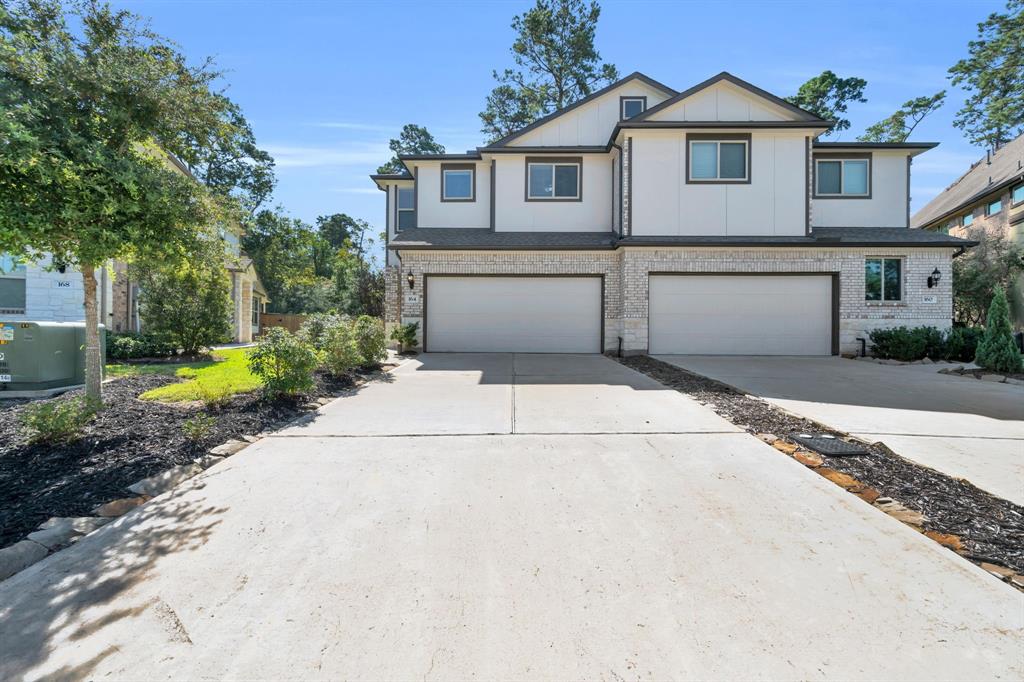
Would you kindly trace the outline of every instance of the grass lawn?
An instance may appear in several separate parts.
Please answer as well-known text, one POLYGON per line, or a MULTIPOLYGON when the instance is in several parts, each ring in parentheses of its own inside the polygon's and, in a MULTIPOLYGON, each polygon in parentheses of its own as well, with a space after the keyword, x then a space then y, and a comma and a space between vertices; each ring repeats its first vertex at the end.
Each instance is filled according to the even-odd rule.
POLYGON ((247 362, 248 348, 219 350, 213 354, 217 360, 182 364, 124 365, 107 365, 107 377, 116 377, 143 374, 167 374, 185 378, 185 382, 167 385, 142 393, 140 399, 172 402, 199 400, 212 395, 225 396, 251 391, 261 387, 261 381, 249 372, 247 362))

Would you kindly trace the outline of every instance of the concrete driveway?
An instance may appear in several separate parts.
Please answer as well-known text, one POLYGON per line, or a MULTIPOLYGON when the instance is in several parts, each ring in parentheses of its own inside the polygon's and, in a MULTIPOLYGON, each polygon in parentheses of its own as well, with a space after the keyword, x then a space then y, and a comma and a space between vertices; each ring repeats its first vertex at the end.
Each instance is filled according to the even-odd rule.
POLYGON ((389 382, 374 383, 327 406, 314 421, 265 440, 0 585, 0 679, 596 679, 1007 679, 1024 677, 1024 595, 725 422, 702 405, 599 356, 450 356, 427 356, 399 367, 389 382))
POLYGON ((1024 506, 1024 387, 938 374, 939 365, 894 366, 832 357, 769 357, 657 356, 662 360, 723 382, 766 399, 790 411, 870 441, 880 441, 908 459, 970 482, 1000 497, 1024 506))

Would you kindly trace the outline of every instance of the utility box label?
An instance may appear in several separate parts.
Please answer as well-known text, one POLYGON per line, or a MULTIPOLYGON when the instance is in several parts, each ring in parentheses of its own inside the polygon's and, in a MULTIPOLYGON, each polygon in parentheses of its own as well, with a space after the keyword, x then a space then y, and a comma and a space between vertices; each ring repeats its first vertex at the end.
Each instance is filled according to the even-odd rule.
POLYGON ((7 342, 13 341, 15 328, 13 325, 8 324, 0 325, 0 342, 6 343, 7 342))

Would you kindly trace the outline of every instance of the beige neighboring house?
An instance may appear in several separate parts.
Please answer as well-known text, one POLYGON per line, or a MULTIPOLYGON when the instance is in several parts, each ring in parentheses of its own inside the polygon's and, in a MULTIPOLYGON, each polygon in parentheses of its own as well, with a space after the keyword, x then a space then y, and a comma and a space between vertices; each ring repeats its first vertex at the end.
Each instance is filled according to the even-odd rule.
POLYGON ((492 144, 460 154, 401 155, 406 172, 370 177, 387 196, 386 323, 420 323, 419 345, 427 351, 477 351, 756 355, 824 355, 859 352, 871 330, 899 326, 952 326, 952 258, 976 242, 910 227, 910 184, 912 159, 937 145, 933 143, 892 144, 818 141, 834 124, 725 72, 681 92, 637 72, 492 144))
MULTIPOLYGON (((1024 134, 997 150, 988 152, 965 173, 913 216, 912 223, 914 227, 970 239, 979 240, 991 235, 1024 246, 1024 134)), ((1011 314, 1016 330, 1024 329, 1024 275, 1020 275, 1009 294, 1011 314)))

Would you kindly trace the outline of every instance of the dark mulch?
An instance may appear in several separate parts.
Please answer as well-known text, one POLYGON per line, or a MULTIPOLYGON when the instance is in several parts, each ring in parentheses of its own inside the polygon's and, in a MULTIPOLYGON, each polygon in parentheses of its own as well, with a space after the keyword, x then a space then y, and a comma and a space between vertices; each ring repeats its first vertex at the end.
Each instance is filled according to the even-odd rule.
POLYGON ((963 376, 972 376, 979 379, 982 376, 986 374, 998 374, 1016 380, 1024 380, 1024 373, 1016 372, 1005 373, 1001 372, 995 372, 991 370, 981 369, 960 369, 958 370, 947 370, 945 374, 955 374, 963 376))
MULTIPOLYGON (((312 398, 334 396, 353 386, 353 380, 317 374, 315 391, 300 399, 264 400, 259 393, 237 395, 221 408, 210 410, 200 404, 174 405, 136 399, 140 393, 181 379, 164 375, 141 375, 122 378, 104 385, 104 409, 86 429, 82 439, 61 445, 28 444, 19 420, 27 401, 0 401, 0 549, 18 541, 50 517, 86 516, 98 505, 130 494, 125 488, 140 479, 181 464, 188 464, 211 448, 231 438, 254 434, 279 426, 302 413, 301 405, 312 398), (202 412, 216 416, 216 422, 202 440, 192 441, 182 433, 182 423, 202 412)), ((82 393, 77 390, 51 400, 64 400, 82 393)))
MULTIPOLYGON (((954 478, 902 458, 880 443, 866 447, 872 454, 865 456, 841 457, 822 456, 826 466, 849 475, 926 517, 925 529, 960 536, 964 546, 963 554, 972 560, 1002 565, 1024 574, 1024 508, 985 492, 965 481, 954 478)), ((622 363, 700 401, 726 419, 751 433, 768 433, 781 437, 801 432, 828 433, 841 438, 844 434, 812 421, 793 416, 763 400, 745 395, 726 385, 646 356, 621 358, 622 363)))

